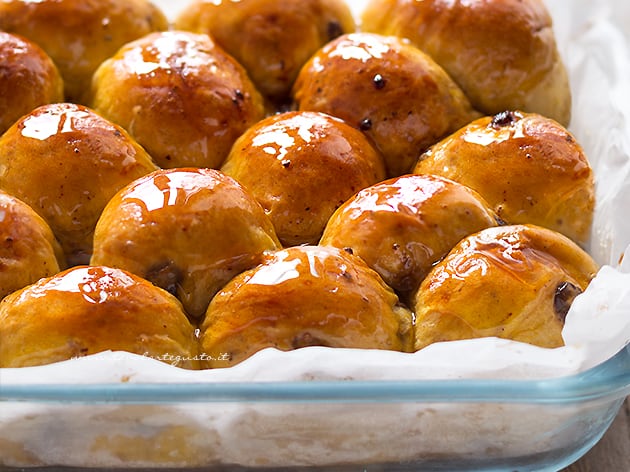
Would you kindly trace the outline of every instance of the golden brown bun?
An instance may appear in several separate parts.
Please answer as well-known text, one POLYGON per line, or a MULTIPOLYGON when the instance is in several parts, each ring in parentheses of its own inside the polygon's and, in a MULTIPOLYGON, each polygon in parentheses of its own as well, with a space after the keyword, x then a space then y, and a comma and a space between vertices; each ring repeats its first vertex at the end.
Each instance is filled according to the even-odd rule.
POLYGON ((0 304, 0 367, 20 367, 48 364, 109 350, 130 352, 155 358, 174 364, 178 355, 184 358, 177 365, 186 368, 195 368, 197 352, 193 326, 189 322, 176 298, 145 280, 120 270, 103 267, 78 266, 38 282, 8 296, 0 304))
POLYGON ((65 85, 66 100, 73 102, 82 102, 84 94, 87 90, 93 73, 99 65, 125 43, 154 31, 167 29, 168 23, 163 13, 147 0, 5 0, 0 3, 0 30, 18 34, 30 39, 41 46, 53 60, 61 72, 65 85))
POLYGON ((562 233, 579 243, 585 243, 589 238, 594 209, 594 176, 589 163, 580 145, 566 129, 555 121, 537 114, 527 114, 519 112, 505 112, 491 117, 484 117, 459 130, 431 148, 421 157, 413 173, 429 173, 441 175, 464 184, 478 191, 504 221, 514 224, 530 223, 550 228, 562 233))
POLYGON ((65 85, 66 100, 73 102, 83 102, 94 72, 98 66, 124 44, 151 32, 168 29, 168 21, 162 12, 154 5, 146 0, 39 0, 35 2, 24 0, 4 0, 0 5, 0 30, 19 34, 39 44, 53 60, 61 72, 65 85))
POLYGON ((361 191, 337 210, 329 220, 320 243, 350 250, 361 258, 404 298, 417 288, 432 266, 441 259, 464 237, 480 230, 497 224, 494 213, 490 210, 484 200, 474 191, 460 184, 441 177, 429 175, 406 175, 374 185, 361 191))
POLYGON ((90 104, 100 114, 123 127, 149 152, 159 166, 164 168, 191 167, 219 168, 237 137, 265 115, 262 98, 238 63, 221 49, 206 35, 183 32, 152 33, 126 45, 100 66, 94 76, 90 104))
POLYGON ((360 131, 331 116, 313 112, 289 112, 268 117, 256 124, 237 140, 221 170, 243 184, 262 205, 274 225, 277 235, 284 246, 317 243, 330 216, 345 201, 361 189, 385 179, 385 169, 383 159, 370 142, 360 131))
POLYGON ((0 134, 4 133, 14 122, 40 105, 64 101, 63 81, 57 68, 48 55, 36 44, 24 38, 8 33, 0 32, 0 95, 0 134))
POLYGON ((174 24, 177 29, 210 34, 223 48, 243 65, 259 90, 272 101, 279 102, 288 100, 291 87, 301 67, 320 47, 341 34, 354 32, 356 28, 355 21, 347 4, 342 0, 243 0, 236 2, 229 0, 208 1, 196 0, 184 9, 174 24))
POLYGON ((104 265, 121 268, 147 279, 177 296, 191 317, 203 316, 212 296, 235 275, 258 264, 264 251, 278 249, 280 245, 271 223, 258 203, 235 181, 215 169, 181 169, 159 170, 135 181, 115 195, 104 210, 95 231, 92 265, 104 265))
POLYGON ((48 223, 63 247, 68 263, 72 265, 88 263, 91 254, 93 231, 101 212, 109 200, 118 190, 131 181, 156 169, 149 155, 121 128, 112 124, 86 107, 67 103, 42 105, 19 120, 0 138, 0 188, 22 200, 29 205, 48 223))
POLYGON ((53 275, 65 266, 65 259, 60 246, 47 223, 31 208, 27 204, 12 196, 0 191, 0 299, 13 292, 35 282, 41 278, 53 275))
POLYGON ((357 33, 343 36, 329 43, 312 57, 301 71, 295 84, 294 97, 300 110, 320 111, 340 118, 360 129, 372 139, 385 158, 389 176, 394 177, 409 172, 420 153, 445 136, 477 117, 463 93, 448 76, 429 56, 398 38, 364 33, 357 33))
POLYGON ((411 347, 411 313, 398 304, 398 298, 376 273, 370 269, 358 258, 334 247, 298 246, 270 253, 263 264, 234 278, 213 298, 201 327, 201 368, 226 367, 239 363, 264 348, 271 347, 286 351, 308 346, 383 349, 408 352, 411 347))
POLYGON ((494 114, 507 110, 521 109, 528 112, 535 112, 555 119, 566 126, 571 117, 571 94, 567 73, 557 48, 550 16, 542 0, 482 0, 465 2, 446 0, 370 0, 362 16, 362 30, 403 37, 424 51, 443 67, 467 95, 475 108, 486 114, 494 114))
POLYGON ((466 238, 455 247, 444 260, 437 265, 424 280, 415 297, 413 306, 416 316, 416 350, 435 342, 490 336, 505 338, 550 348, 564 346, 561 333, 566 315, 574 298, 585 289, 599 268, 590 256, 569 239, 551 230, 531 225, 518 225, 490 228, 466 238))

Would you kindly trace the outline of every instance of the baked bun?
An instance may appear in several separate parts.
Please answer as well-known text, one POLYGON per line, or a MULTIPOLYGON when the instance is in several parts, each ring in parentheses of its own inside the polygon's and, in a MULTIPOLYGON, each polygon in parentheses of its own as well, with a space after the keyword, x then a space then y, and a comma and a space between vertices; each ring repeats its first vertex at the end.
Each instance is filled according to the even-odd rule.
POLYGON ((264 348, 271 347, 286 351, 308 346, 380 349, 406 351, 411 350, 411 313, 398 304, 398 298, 376 273, 370 269, 358 258, 336 248, 312 246, 298 246, 271 253, 262 264, 234 278, 213 298, 201 327, 201 344, 200 351, 202 368, 227 367, 239 363, 264 348))
POLYGON ((420 153, 442 138, 479 116, 471 107, 466 97, 450 78, 429 56, 398 38, 365 33, 355 33, 337 38, 318 51, 302 69, 295 83, 294 97, 300 110, 323 112, 340 118, 360 129, 373 140, 385 159, 389 177, 394 177, 409 172, 420 153))
POLYGON ((404 37, 428 54, 447 71, 468 97, 475 108, 487 115, 515 109, 538 113, 555 119, 567 127, 571 114, 571 95, 567 72, 558 51, 552 25, 552 20, 542 0, 482 0, 470 1, 432 0, 369 0, 362 16, 362 29, 376 33, 404 37))
POLYGON ((176 298, 145 280, 120 270, 104 267, 77 266, 48 278, 45 278, 6 297, 0 304, 0 367, 22 367, 48 364, 109 350, 130 352, 173 363, 185 368, 197 368, 194 327, 189 322, 176 298))
POLYGON ((567 313, 575 297, 585 289, 599 268, 590 256, 568 238, 549 229, 530 225, 516 225, 485 229, 462 240, 425 278, 414 298, 413 307, 416 316, 415 333, 415 348, 418 350, 434 342, 494 336, 551 348, 563 346, 562 331, 567 313))
POLYGON ((175 31, 151 34, 127 44, 99 67, 94 76, 90 105, 100 114, 123 127, 149 152, 161 168, 194 167, 219 168, 237 137, 265 115, 262 98, 238 63, 221 49, 206 35, 175 31))
POLYGON ((491 117, 484 117, 471 123, 435 145, 421 156, 413 173, 429 173, 441 175, 469 186, 481 194, 502 220, 513 224, 530 223, 550 228, 562 233, 581 244, 588 240, 594 212, 595 193, 593 172, 582 148, 570 132, 557 122, 537 114, 529 114, 518 112, 504 112, 491 117))
POLYGON ((193 0, 181 13, 174 23, 177 29, 209 34, 223 48, 243 65, 259 90, 273 102, 280 103, 287 101, 293 83, 301 67, 320 47, 341 34, 354 32, 356 28, 355 20, 347 4, 342 0, 243 0, 236 2, 228 0, 209 1, 205 0, 193 0))
POLYGON ((41 105, 64 101, 63 81, 57 68, 51 59, 38 45, 24 38, 8 33, 0 32, 0 78, 0 134, 4 133, 11 125, 21 117, 41 105))
POLYGON ((497 224, 494 214, 476 192, 460 184, 441 177, 429 175, 404 175, 362 190, 338 209, 329 220, 320 243, 345 249, 360 257, 404 298, 417 289, 420 283, 435 263, 442 259, 462 238, 483 229, 497 224))
POLYGON ((121 128, 111 123, 84 106, 67 103, 60 103, 40 106, 16 122, 0 139, 0 188, 22 200, 30 206, 48 223, 61 244, 69 265, 87 264, 91 255, 93 231, 101 212, 109 200, 118 190, 131 181, 156 169, 149 155, 121 128))
POLYGON ((271 116, 255 125, 237 140, 221 170, 243 184, 261 204, 273 223, 281 243, 285 246, 317 243, 330 216, 341 204, 361 189, 385 179, 385 169, 383 159, 370 142, 361 132, 338 119, 321 113, 296 111, 271 116))
POLYGON ((277 249, 280 245, 271 223, 258 203, 236 181, 216 170, 208 169, 171 169, 157 171, 135 181, 115 195, 104 210, 95 231, 92 265, 104 265, 121 268, 138 275, 169 291, 180 299, 189 316, 195 318, 203 315, 212 296, 235 275, 258 264, 264 251, 277 249))
POLYGON ((13 292, 35 282, 41 278, 53 275, 65 266, 65 259, 60 246, 47 223, 29 206, 15 197, 0 191, 0 299, 13 292))
POLYGON ((43 48, 59 68, 65 84, 66 101, 83 103, 85 93, 88 89, 92 75, 101 62, 114 54, 119 47, 132 40, 143 36, 153 31, 168 29, 168 22, 163 12, 147 0, 3 0, 0 4, 0 30, 21 35, 33 41, 43 48))

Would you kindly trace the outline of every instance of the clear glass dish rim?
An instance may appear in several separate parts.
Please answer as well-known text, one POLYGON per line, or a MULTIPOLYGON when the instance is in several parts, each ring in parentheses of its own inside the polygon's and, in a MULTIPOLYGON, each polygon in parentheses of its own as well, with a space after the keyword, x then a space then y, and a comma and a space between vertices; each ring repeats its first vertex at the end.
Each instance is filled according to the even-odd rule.
POLYGON ((535 380, 475 379, 425 380, 340 380, 322 381, 318 380, 245 382, 151 383, 53 384, 3 385, 0 377, 0 402, 12 401, 42 403, 68 403, 167 404, 244 402, 253 403, 259 402, 340 403, 424 402, 433 403, 508 403, 563 404, 618 400, 630 395, 630 343, 614 356, 603 363, 584 372, 566 377, 535 380))

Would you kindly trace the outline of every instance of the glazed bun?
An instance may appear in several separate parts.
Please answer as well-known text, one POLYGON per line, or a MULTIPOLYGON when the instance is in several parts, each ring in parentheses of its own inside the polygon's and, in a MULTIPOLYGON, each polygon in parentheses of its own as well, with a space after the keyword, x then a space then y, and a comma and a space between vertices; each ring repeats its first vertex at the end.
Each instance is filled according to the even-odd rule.
POLYGON ((169 291, 180 299, 188 315, 195 318, 203 315, 212 296, 235 275, 258 264, 264 251, 277 249, 280 245, 270 221, 258 203, 234 180, 218 171, 210 169, 171 169, 157 171, 135 181, 115 195, 104 210, 95 230, 92 265, 104 265, 121 268, 140 276, 169 291))
POLYGON ((481 194, 502 220, 513 224, 530 223, 550 228, 562 233, 581 244, 588 240, 594 212, 594 179, 593 172, 581 146, 568 130, 555 121, 537 114, 529 114, 518 112, 506 112, 490 117, 484 117, 471 123, 432 147, 420 158, 413 173, 429 173, 441 175, 469 186, 481 194))
POLYGON ((295 84, 294 97, 300 110, 323 112, 340 118, 360 129, 373 140, 385 159, 389 177, 393 177, 410 172, 419 154, 440 139, 479 116, 471 107, 466 97, 445 72, 427 55, 399 38, 365 33, 355 33, 337 38, 318 51, 302 69, 295 84))
POLYGON ((41 278, 53 275, 65 266, 65 257, 48 224, 30 207, 19 199, 0 191, 0 299, 13 292, 35 282, 41 278))
POLYGON ((422 283, 414 299, 413 308, 416 316, 415 333, 415 348, 418 350, 434 342, 494 336, 551 348, 563 346, 562 331, 565 319, 574 298, 585 289, 599 268, 590 256, 569 239, 549 229, 528 225, 489 228, 466 238, 455 247, 443 261, 436 265, 422 283))
POLYGON ((101 65, 94 75, 90 104, 97 112, 126 129, 151 155, 161 168, 193 167, 219 168, 237 137, 265 115, 262 98, 241 66, 221 49, 206 35, 175 31, 160 33, 154 33, 127 44, 101 65))
POLYGON ((201 327, 201 344, 200 351, 202 368, 227 367, 237 364, 264 348, 271 347, 286 351, 308 346, 321 346, 409 351, 411 347, 411 313, 398 304, 398 298, 376 273, 370 269, 358 258, 336 248, 312 246, 298 246, 271 253, 261 265, 234 278, 213 298, 201 327))
POLYGON ((104 267, 78 266, 42 280, 6 297, 0 304, 0 367, 22 367, 48 364, 109 350, 129 352, 171 362, 181 359, 177 366, 187 368, 196 368, 196 343, 193 329, 176 298, 150 283, 123 271, 104 267))
POLYGON ((114 54, 119 47, 132 40, 143 36, 153 31, 168 29, 168 22, 163 12, 147 0, 5 0, 0 3, 0 30, 21 35, 33 41, 43 48, 59 68, 65 84, 66 101, 83 103, 92 75, 101 62, 114 54))
POLYGON ((370 142, 361 132, 338 119, 321 113, 296 111, 271 116, 255 125, 237 140, 221 170, 243 184, 261 204, 274 225, 277 235, 284 246, 317 243, 330 216, 341 204, 361 189, 385 179, 385 169, 383 159, 370 142))
POLYGON ((348 5, 342 0, 243 0, 236 2, 228 0, 209 1, 203 0, 194 0, 182 12, 174 24, 177 29, 209 34, 223 48, 243 65, 259 90, 273 102, 280 103, 288 101, 292 85, 301 67, 320 47, 341 34, 355 32, 356 24, 348 5))
POLYGON ((376 184, 361 191, 338 209, 329 220, 320 243, 345 249, 360 257, 384 279, 404 299, 414 291, 435 263, 439 261, 464 237, 483 229, 497 224, 494 214, 476 192, 460 184, 441 177, 429 175, 406 175, 376 184))
POLYGON ((101 212, 111 197, 121 188, 131 181, 156 169, 151 157, 121 128, 111 123, 84 106, 67 103, 60 103, 40 106, 16 122, 0 139, 0 188, 22 200, 30 206, 48 223, 61 244, 69 265, 86 264, 91 256, 93 231, 101 212))
POLYGON ((0 134, 4 133, 14 122, 40 105, 52 103, 64 101, 63 81, 57 68, 48 55, 36 44, 24 38, 8 33, 0 32, 0 95, 0 134))
POLYGON ((428 54, 447 71, 468 97, 475 108, 487 115, 515 109, 538 113, 555 119, 567 127, 571 114, 571 95, 567 72, 558 51, 551 18, 542 0, 480 0, 468 2, 444 0, 369 0, 362 16, 362 30, 376 33, 404 37, 428 54))

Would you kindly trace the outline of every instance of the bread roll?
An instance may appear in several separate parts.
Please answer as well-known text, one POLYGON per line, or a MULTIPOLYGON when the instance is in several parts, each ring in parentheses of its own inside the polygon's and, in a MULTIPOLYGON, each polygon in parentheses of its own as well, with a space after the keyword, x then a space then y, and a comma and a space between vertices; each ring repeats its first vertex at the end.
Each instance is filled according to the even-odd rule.
POLYGON ((88 264, 92 250, 93 231, 101 212, 111 197, 129 182, 156 169, 151 157, 123 130, 84 106, 67 103, 58 103, 40 106, 16 122, 0 139, 0 188, 22 200, 30 206, 48 223, 61 244, 69 265, 88 264))
POLYGON ((385 179, 384 160, 368 139, 358 130, 338 119, 321 113, 309 112, 288 112, 269 117, 253 126, 238 139, 221 170, 236 179, 247 188, 263 207, 273 223, 281 243, 286 246, 317 243, 330 216, 341 204, 361 189, 385 179))
POLYGON ((8 296, 0 304, 0 367, 22 367, 48 364, 109 350, 129 352, 154 358, 183 368, 197 368, 196 343, 193 326, 189 322, 176 298, 145 280, 120 270, 103 267, 77 266, 38 282, 8 296))
POLYGON ((299 110, 323 112, 340 118, 360 129, 373 141, 384 157, 389 176, 394 177, 409 172, 420 153, 442 138, 479 116, 471 107, 465 96, 450 78, 429 56, 398 38, 365 33, 358 33, 342 36, 331 42, 317 52, 302 69, 295 83, 294 94, 299 110))
POLYGON ((235 275, 258 264, 264 251, 277 249, 280 245, 270 221, 254 198, 235 181, 217 170, 207 169, 171 169, 157 171, 135 181, 116 194, 108 204, 97 224, 94 239, 94 254, 91 260, 91 265, 104 265, 121 268, 147 279, 177 296, 192 319, 203 315, 212 296, 235 275))
POLYGON ((512 224, 531 223, 559 231, 582 245, 589 239, 595 204, 594 175, 584 151, 573 135, 557 122, 541 115, 518 112, 504 112, 491 117, 484 117, 464 127, 435 145, 422 155, 413 173, 429 173, 441 175, 469 186, 481 194, 502 220, 512 224))
POLYGON ((94 76, 90 104, 97 112, 126 129, 151 155, 161 168, 193 167, 219 168, 237 137, 265 115, 262 98, 240 65, 215 44, 207 35, 176 31, 151 34, 127 44, 99 67, 94 76))
POLYGON ((279 105, 288 100, 292 85, 301 67, 320 47, 341 34, 355 32, 356 24, 348 5, 342 0, 242 0, 237 2, 228 0, 193 0, 181 13, 174 24, 177 29, 209 34, 223 48, 243 65, 259 90, 271 101, 279 105))
POLYGON ((60 102, 64 100, 63 87, 63 81, 57 68, 51 59, 38 45, 24 38, 8 33, 0 32, 0 68, 2 72, 0 76, 0 134, 4 133, 14 122, 37 107, 49 103, 60 102))
POLYGON ((154 31, 165 30, 169 27, 164 13, 148 0, 4 0, 0 4, 0 30, 21 35, 33 41, 43 48, 53 60, 59 69, 64 80, 66 101, 85 103, 84 93, 88 90, 93 73, 100 64, 124 44, 154 31))
POLYGON ((381 278, 358 258, 334 247, 298 246, 271 253, 262 264, 234 278, 213 298, 201 327, 201 354, 202 368, 227 367, 237 364, 264 348, 271 347, 286 351, 308 346, 320 346, 408 351, 411 347, 411 313, 399 304, 397 297, 381 278))
POLYGON ((22 201, 0 190, 0 299, 13 292, 35 282, 41 278, 49 276, 59 272, 60 268, 65 268, 65 258, 62 251, 49 226, 35 211, 22 201))
POLYGON ((557 47, 551 18, 542 0, 483 0, 465 1, 437 0, 369 0, 362 16, 362 28, 366 31, 403 37, 424 51, 440 64, 462 89, 477 110, 489 115, 516 109, 548 116, 567 126, 571 115, 571 91, 567 73, 557 47))
POLYGON ((462 238, 480 230, 497 224, 495 215, 478 193, 460 184, 441 177, 429 175, 404 175, 372 186, 362 190, 338 209, 329 220, 319 244, 346 249, 360 257, 384 279, 404 300, 414 291, 435 263, 442 259, 462 238))
POLYGON ((434 342, 492 336, 524 342, 547 348, 563 347, 562 331, 565 319, 574 298, 585 290, 599 268, 589 255, 569 239, 551 230, 531 225, 517 225, 485 229, 466 238, 455 247, 443 261, 436 265, 422 283, 414 299, 413 308, 416 316, 415 335, 415 348, 418 350, 434 342))

